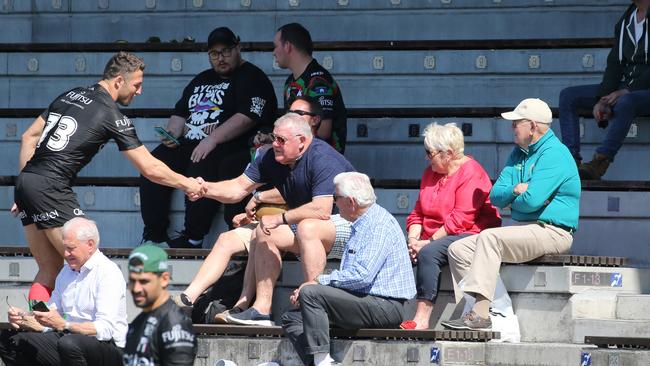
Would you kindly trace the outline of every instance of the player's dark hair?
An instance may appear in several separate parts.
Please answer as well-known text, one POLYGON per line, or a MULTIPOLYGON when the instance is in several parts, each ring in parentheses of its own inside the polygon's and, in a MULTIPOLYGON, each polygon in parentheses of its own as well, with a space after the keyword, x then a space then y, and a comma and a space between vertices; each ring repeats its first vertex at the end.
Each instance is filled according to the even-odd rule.
POLYGON ((295 98, 294 102, 298 100, 299 100, 303 101, 307 103, 309 107, 309 112, 310 112, 317 115, 322 117, 323 115, 323 111, 322 107, 318 101, 315 98, 308 96, 303 95, 296 98, 295 98))
POLYGON ((139 70, 144 70, 146 65, 142 59, 128 52, 120 51, 112 57, 107 63, 104 70, 103 77, 104 80, 109 80, 121 75, 126 77, 126 76, 139 70))
POLYGON ((280 27, 277 31, 280 32, 280 38, 282 42, 289 42, 295 47, 311 56, 313 51, 313 43, 309 31, 300 24, 298 23, 289 23, 280 27))

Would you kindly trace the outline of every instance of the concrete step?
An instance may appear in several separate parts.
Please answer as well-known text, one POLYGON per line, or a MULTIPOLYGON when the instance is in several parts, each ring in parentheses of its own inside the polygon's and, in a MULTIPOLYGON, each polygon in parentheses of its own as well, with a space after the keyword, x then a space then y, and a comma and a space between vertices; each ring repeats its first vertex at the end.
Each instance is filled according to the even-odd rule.
POLYGON ((646 320, 592 319, 573 319, 573 327, 572 342, 577 343, 583 343, 585 336, 620 337, 650 337, 650 321, 646 320))
POLYGON ((645 366, 650 365, 650 352, 647 350, 637 350, 627 349, 609 348, 603 349, 599 348, 593 349, 584 349, 581 357, 582 361, 581 365, 590 366, 645 366))
POLYGON ((616 318, 623 320, 637 320, 650 321, 650 295, 646 294, 617 294, 616 314, 616 318))
MULTIPOLYGON (((579 345, 555 343, 528 343, 512 344, 440 341, 436 342, 428 342, 409 340, 348 340, 334 339, 331 344, 331 355, 346 365, 449 365, 544 366, 575 366, 580 364, 581 352, 596 349, 579 345)), ((274 361, 284 365, 300 365, 299 359, 289 341, 283 338, 249 338, 219 337, 219 338, 200 338, 199 353, 195 365, 211 365, 221 359, 230 359, 240 366, 257 365, 266 361, 274 361)))
POLYGON ((650 313, 647 312, 650 307, 650 295, 645 294, 618 293, 603 291, 588 291, 583 293, 573 295, 570 300, 572 307, 572 317, 576 319, 580 318, 587 319, 614 319, 625 320, 650 321, 650 313))

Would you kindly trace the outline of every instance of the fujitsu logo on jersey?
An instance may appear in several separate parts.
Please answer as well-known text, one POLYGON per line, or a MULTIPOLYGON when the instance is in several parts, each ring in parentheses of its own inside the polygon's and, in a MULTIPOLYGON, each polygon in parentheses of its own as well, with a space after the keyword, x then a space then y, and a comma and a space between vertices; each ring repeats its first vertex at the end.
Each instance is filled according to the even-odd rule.
POLYGON ((67 98, 74 101, 78 101, 84 104, 88 105, 92 103, 93 101, 94 100, 81 94, 71 91, 66 94, 67 98))
POLYGON ((128 117, 124 116, 123 117, 123 118, 115 121, 116 127, 127 127, 132 126, 132 123, 128 117))
POLYGON ((192 343, 194 340, 194 335, 191 333, 183 329, 180 324, 178 324, 173 326, 171 330, 162 333, 162 339, 165 344, 169 343, 188 342, 192 343))
POLYGON ((42 222, 59 217, 59 214, 57 210, 53 210, 55 211, 48 212, 44 212, 32 215, 32 219, 34 223, 38 222, 42 222))

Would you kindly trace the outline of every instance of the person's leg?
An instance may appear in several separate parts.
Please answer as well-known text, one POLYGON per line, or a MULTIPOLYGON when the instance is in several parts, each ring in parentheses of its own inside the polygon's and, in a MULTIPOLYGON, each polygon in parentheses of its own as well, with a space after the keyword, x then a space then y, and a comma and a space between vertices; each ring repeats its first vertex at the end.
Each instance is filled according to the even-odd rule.
POLYGON ((260 314, 270 314, 271 310, 273 290, 281 271, 281 251, 291 251, 295 253, 299 252, 299 246, 295 241, 295 237, 291 229, 288 225, 282 225, 272 230, 270 235, 265 234, 258 225, 255 231, 254 241, 251 243, 251 247, 255 247, 255 259, 254 264, 256 284, 256 298, 253 306, 260 314))
POLYGON ((294 348, 305 365, 310 365, 313 360, 313 356, 306 353, 305 350, 307 345, 305 337, 301 311, 300 309, 295 309, 284 313, 281 320, 282 322, 282 326, 285 334, 292 344, 294 348))
POLYGON ((312 280, 324 272, 327 260, 327 253, 330 251, 335 239, 336 231, 334 224, 330 220, 306 219, 297 224, 296 239, 299 245, 299 251, 305 282, 312 280))
MULTIPOLYGON (((497 276, 502 262, 517 263, 526 262, 546 254, 559 254, 569 250, 573 240, 572 235, 561 229, 547 225, 543 227, 537 224, 530 224, 519 226, 511 226, 484 230, 479 234, 476 243, 476 249, 469 270, 464 278, 464 292, 479 294, 489 301, 493 299, 497 276)), ((451 261, 452 249, 457 243, 453 243, 449 252, 451 261)))
POLYGON ((559 103, 559 118, 561 129, 562 140, 576 160, 581 160, 580 151, 580 139, 579 116, 579 111, 591 111, 597 100, 596 97, 599 87, 598 83, 589 85, 584 85, 569 87, 564 89, 560 92, 559 103))
MULTIPOLYGON (((144 222, 143 237, 144 241, 150 240, 156 242, 166 242, 168 239, 167 230, 169 226, 169 219, 171 196, 174 189, 170 187, 165 186, 152 182, 143 176, 140 176, 139 183, 139 189, 141 208, 141 216, 144 222)), ((175 148, 169 148, 161 144, 152 151, 152 155, 163 162, 176 172, 182 174, 189 160, 186 147, 182 146, 175 148)))
POLYGON ((646 90, 638 90, 629 93, 620 97, 612 110, 612 117, 610 118, 606 136, 603 142, 596 150, 596 152, 605 155, 612 161, 621 147, 623 142, 629 131, 633 119, 637 116, 650 114, 650 91, 646 90))
POLYGON ((110 365, 118 365, 121 361, 121 351, 111 342, 100 342, 95 337, 78 334, 66 334, 58 340, 57 346, 62 365, 71 366, 84 366, 91 365, 95 366, 110 365))
POLYGON ((253 227, 241 227, 224 233, 219 236, 210 253, 205 259, 197 273, 188 287, 183 292, 188 297, 191 302, 195 302, 198 297, 210 286, 219 280, 226 268, 232 256, 241 253, 245 252, 250 243, 242 241, 243 237, 247 236, 249 242, 253 227))
POLYGON ((254 237, 254 233, 251 239, 251 244, 249 248, 249 252, 247 261, 247 265, 245 270, 242 289, 239 299, 237 300, 233 307, 238 308, 244 310, 249 308, 255 296, 257 283, 256 279, 255 268, 255 246, 253 245, 254 237))
POLYGON ((36 289, 45 286, 48 290, 50 294, 54 287, 56 277, 63 265, 63 248, 61 228, 59 227, 41 230, 38 229, 35 224, 24 226, 25 234, 30 250, 38 266, 38 271, 34 279, 33 289, 30 290, 30 300, 36 300, 45 301, 49 300, 49 294, 38 293, 43 291, 36 289))
POLYGON ((58 333, 54 332, 41 333, 29 332, 3 331, 0 335, 0 354, 6 366, 40 365, 45 366, 57 366, 61 364, 57 348, 58 333))
POLYGON ((330 324, 347 329, 372 328, 396 328, 402 320, 403 310, 402 304, 396 301, 372 296, 360 296, 335 287, 320 285, 309 285, 302 288, 299 297, 300 306, 303 323, 305 342, 305 353, 311 355, 330 351, 330 345, 329 330, 330 324))
POLYGON ((441 268, 448 264, 447 253, 448 248, 453 242, 469 235, 470 234, 462 234, 460 235, 447 236, 438 240, 432 241, 421 249, 417 257, 417 274, 416 278, 417 300, 416 312, 413 320, 416 324, 414 329, 428 329, 430 317, 433 309, 433 304, 436 300, 439 288, 439 283, 441 268))
POLYGON ((463 298, 463 290, 459 288, 459 283, 465 278, 471 266, 476 248, 476 243, 479 234, 476 234, 453 242, 448 249, 448 262, 452 278, 456 304, 463 298))

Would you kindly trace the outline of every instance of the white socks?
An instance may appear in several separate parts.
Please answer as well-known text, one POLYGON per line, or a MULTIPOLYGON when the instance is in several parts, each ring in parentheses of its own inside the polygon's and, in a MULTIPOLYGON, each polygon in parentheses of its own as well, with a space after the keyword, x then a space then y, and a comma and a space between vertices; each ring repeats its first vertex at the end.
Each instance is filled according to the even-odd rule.
POLYGON ((314 365, 317 366, 330 366, 334 359, 331 358, 329 353, 318 353, 314 354, 314 365))

